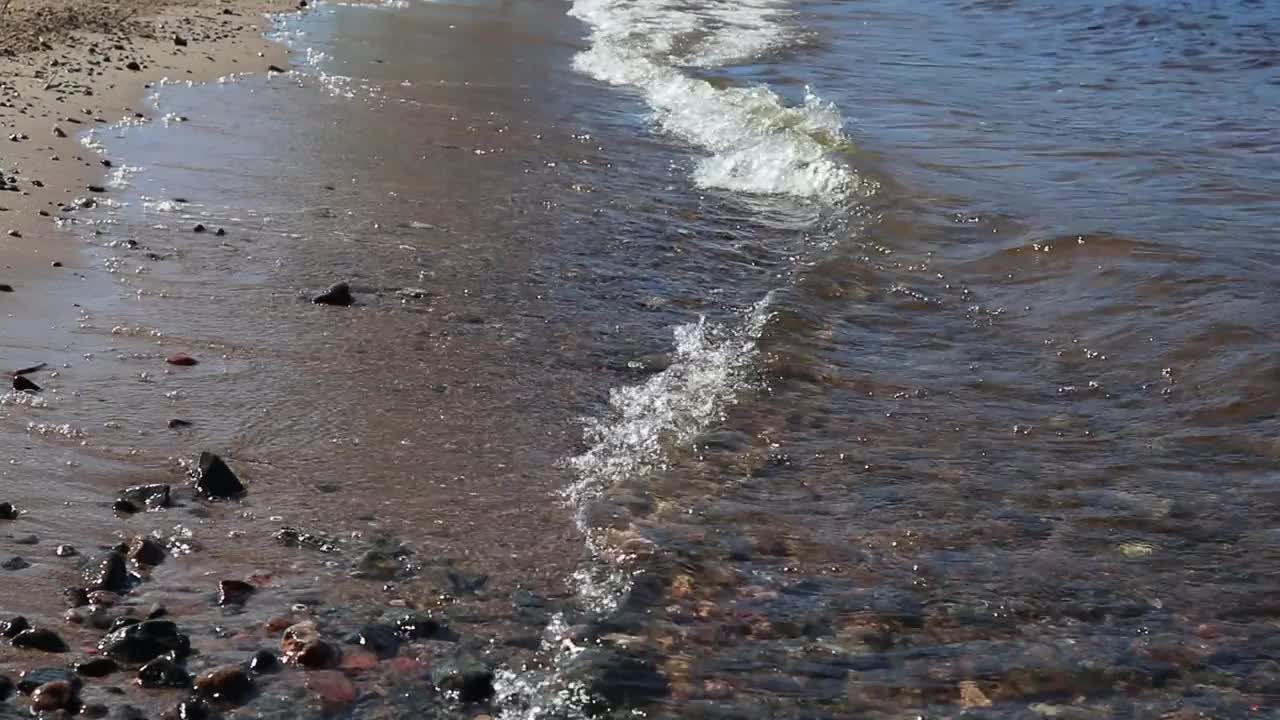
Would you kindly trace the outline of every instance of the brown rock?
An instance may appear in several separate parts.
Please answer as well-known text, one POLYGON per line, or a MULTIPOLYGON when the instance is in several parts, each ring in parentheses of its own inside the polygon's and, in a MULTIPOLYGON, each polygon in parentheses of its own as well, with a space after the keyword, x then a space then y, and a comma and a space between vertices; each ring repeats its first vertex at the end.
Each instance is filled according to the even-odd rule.
POLYGON ((74 702, 76 695, 76 690, 72 683, 64 680, 45 683, 34 690, 31 696, 31 704, 33 709, 40 712, 50 712, 67 708, 74 702))
POLYGON ((355 700, 355 689, 351 682, 340 672, 332 670, 316 670, 307 673, 305 681, 306 688, 313 692, 327 705, 347 705, 355 700))
POLYGON ((194 685, 196 692, 209 700, 229 702, 237 705, 242 704, 252 695, 254 687, 253 681, 240 665, 230 664, 213 668, 197 676, 194 685))

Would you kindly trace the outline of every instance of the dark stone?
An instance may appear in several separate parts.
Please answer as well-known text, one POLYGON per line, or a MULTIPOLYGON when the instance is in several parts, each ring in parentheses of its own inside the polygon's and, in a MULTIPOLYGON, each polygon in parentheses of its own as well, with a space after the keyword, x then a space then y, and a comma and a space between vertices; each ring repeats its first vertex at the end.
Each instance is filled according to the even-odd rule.
POLYGON ((89 185, 85 187, 89 191, 95 193, 105 193, 107 189, 103 186, 97 185, 89 185))
POLYGON ((40 386, 24 376, 13 376, 12 385, 13 390, 21 392, 36 393, 42 392, 40 386))
POLYGON ((107 705, 99 703, 91 703, 83 706, 80 713, 83 716, 89 718, 104 718, 109 715, 110 709, 107 705))
MULTIPOLYGON (((281 73, 285 73, 286 70, 276 65, 272 64, 267 68, 269 72, 281 73)), ((300 5, 300 7, 305 7, 305 5, 300 5)))
POLYGON ((142 66, 136 61, 129 61, 125 66, 125 68, 131 71, 140 71, 142 66))
POLYGON ((476 660, 463 657, 440 662, 433 669, 431 675, 434 684, 440 692, 455 693, 460 701, 469 703, 484 702, 494 695, 494 673, 492 669, 476 660))
POLYGON ((200 696, 212 701, 227 702, 237 705, 244 704, 253 694, 254 684, 251 678, 240 665, 230 664, 213 668, 200 674, 195 680, 194 689, 200 696))
POLYGON ((24 695, 30 695, 39 687, 51 682, 66 682, 76 684, 77 688, 79 680, 74 674, 63 668, 57 667, 41 667, 22 672, 17 687, 18 691, 24 695))
POLYGON ((108 628, 108 632, 113 632, 122 628, 137 624, 142 621, 139 618, 131 616, 122 616, 115 619, 108 628))
POLYGON ((61 544, 55 550, 55 554, 59 557, 72 557, 78 555, 78 552, 75 547, 65 544, 61 544))
POLYGON ((348 306, 352 305, 354 301, 349 285, 345 282, 339 282, 332 285, 322 293, 314 297, 312 303, 335 306, 348 306))
POLYGON ((223 237, 227 234, 226 233, 225 229, 221 228, 220 228, 215 232, 215 236, 219 237, 223 237))
POLYGON ((18 571, 30 567, 30 563, 20 556, 14 556, 0 563, 0 569, 8 571, 18 571))
POLYGON ((12 696, 15 690, 15 685, 12 679, 6 675, 0 675, 0 702, 7 700, 8 698, 12 696))
MULTIPOLYGON (((564 667, 564 678, 567 683, 587 688, 590 695, 612 707, 634 707, 654 702, 670 693, 670 686, 666 679, 650 661, 626 655, 618 651, 603 649, 588 649, 573 657, 564 667)), ((596 712, 603 712, 604 708, 596 708, 596 712)))
POLYGON ((207 498, 233 498, 245 493, 245 487, 238 478, 218 455, 208 452, 202 452, 199 459, 199 470, 195 485, 196 492, 207 498))
POLYGON ((11 641, 15 648, 38 650, 51 653, 58 653, 67 652, 69 648, 60 636, 51 630, 40 628, 31 628, 18 633, 11 641))
POLYGON ((365 625, 357 632, 354 638, 355 643, 364 647, 384 659, 397 655, 401 644, 401 640, 396 628, 390 625, 379 623, 365 625))
POLYGON ((198 233, 203 233, 207 232, 207 228, 202 224, 198 224, 193 227, 193 232, 198 233))
POLYGON ((166 608, 162 605, 156 604, 158 605, 153 606, 147 614, 146 619, 150 620, 160 618, 166 616, 168 613, 166 608))
POLYGON ((148 509, 154 509, 171 506, 171 487, 167 484, 148 484, 128 487, 121 492, 119 498, 139 507, 144 507, 148 509))
POLYGON ((174 35, 173 40, 174 45, 178 47, 184 47, 188 46, 188 40, 178 35, 174 35))
POLYGON ((39 543, 39 537, 33 534, 28 534, 26 535, 18 536, 13 539, 14 544, 21 545, 35 545, 39 543))
POLYGON ((384 617, 384 621, 394 626, 401 635, 410 640, 431 639, 439 639, 441 635, 446 634, 447 630, 437 621, 428 615, 424 614, 402 611, 390 613, 384 617))
POLYGON ((116 512, 124 514, 133 514, 139 512, 140 508, 130 501, 119 497, 112 505, 112 509, 116 512))
POLYGON ((191 427, 193 423, 187 420, 176 418, 168 420, 168 428, 173 429, 177 429, 191 427))
POLYGON ((119 671, 119 667, 117 663, 109 658, 97 658, 75 664, 74 669, 77 674, 86 677, 101 678, 119 671))
POLYGON ((368 550, 357 561, 352 576, 367 579, 385 581, 394 579, 399 571, 400 566, 397 560, 385 552, 378 550, 368 550))
POLYGON ((0 623, 0 633, 3 637, 11 639, 21 632, 31 627, 29 621, 23 616, 14 616, 8 620, 0 623))
POLYGON ((190 652, 190 639, 179 632, 175 623, 164 620, 149 620, 122 628, 108 634, 98 645, 100 652, 105 656, 130 665, 141 665, 163 654, 172 653, 177 657, 183 657, 190 652))
POLYGON ((152 538, 147 536, 137 536, 133 541, 128 552, 128 558, 138 565, 153 566, 161 564, 166 556, 166 551, 163 545, 152 538))
POLYGON ((19 514, 12 504, 8 502, 2 502, 0 505, 0 520, 14 520, 18 518, 19 514))
POLYGON ((280 668, 280 664, 278 658, 273 652, 264 649, 256 652, 249 661, 249 669, 256 674, 264 674, 277 672, 280 668))
POLYGON ((115 551, 104 554, 92 562, 86 569, 83 576, 88 590, 105 590, 121 594, 126 593, 130 585, 129 576, 124 557, 115 551))
POLYGON ((166 656, 160 656, 148 662, 138 671, 137 679, 140 686, 146 688, 184 688, 189 686, 191 682, 191 676, 187 671, 176 664, 173 660, 166 656))
POLYGON ((219 605, 224 606, 232 605, 241 607, 256 590, 253 586, 246 582, 238 580, 224 580, 219 583, 219 605))
POLYGON ((317 640, 304 644, 294 658, 295 662, 300 666, 311 669, 321 669, 336 666, 342 657, 340 651, 332 645, 322 640, 317 640))
POLYGON ((11 293, 15 291, 12 286, 6 283, 0 283, 0 292, 4 292, 11 293))

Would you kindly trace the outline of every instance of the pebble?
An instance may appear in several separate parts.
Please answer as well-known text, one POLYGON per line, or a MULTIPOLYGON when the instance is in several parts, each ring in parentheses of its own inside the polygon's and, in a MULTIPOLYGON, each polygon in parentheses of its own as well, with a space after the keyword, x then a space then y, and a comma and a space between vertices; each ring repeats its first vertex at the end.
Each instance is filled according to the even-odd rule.
POLYGON ((152 538, 147 536, 138 536, 133 539, 128 552, 128 558, 136 564, 144 566, 156 566, 162 563, 166 556, 166 551, 163 545, 152 538))
POLYGON ((13 539, 13 543, 20 545, 35 545, 39 543, 38 536, 31 534, 19 536, 13 539))
POLYGON ((247 701, 255 690, 253 680, 240 665, 229 664, 213 668, 201 674, 196 678, 194 686, 197 693, 210 700, 228 702, 239 705, 247 701))
POLYGON ((339 282, 332 285, 322 293, 314 297, 312 303, 335 306, 350 306, 354 301, 348 283, 344 282, 339 282))
POLYGON ((143 688, 186 688, 191 682, 191 676, 186 670, 180 667, 171 659, 165 656, 160 656, 148 662, 139 669, 137 676, 137 683, 143 688))
POLYGON ((210 452, 202 452, 199 459, 199 470, 195 486, 197 493, 204 497, 212 499, 219 498, 224 499, 236 497, 244 493, 246 489, 239 479, 219 456, 210 452))
POLYGON ((270 651, 264 649, 256 652, 249 661, 249 669, 256 674, 264 674, 277 672, 280 668, 280 664, 276 655, 270 651))
POLYGON ((78 552, 75 547, 65 544, 61 544, 55 550, 55 554, 59 557, 72 557, 78 555, 78 552))
POLYGON ((193 366, 198 364, 198 361, 194 358, 184 353, 176 353, 166 358, 166 363, 177 366, 193 366))
POLYGON ((356 643, 384 658, 390 658, 399 653, 400 639, 395 628, 385 624, 375 623, 366 625, 359 630, 354 639, 356 643))
POLYGON ((319 697, 327 705, 347 705, 355 700, 355 688, 347 677, 340 672, 333 670, 314 670, 306 674, 305 686, 319 697))
POLYGON ((20 392, 35 393, 41 392, 40 386, 24 376, 13 376, 12 385, 13 390, 20 392))
POLYGON ((250 596, 255 592, 255 588, 247 582, 236 580, 222 580, 219 584, 219 606, 226 606, 230 605, 241 606, 245 604, 250 596))
POLYGON ((0 520, 14 520, 18 518, 19 514, 12 504, 8 502, 2 502, 0 505, 0 520))
POLYGON ((15 616, 0 624, 0 633, 3 637, 11 639, 21 632, 30 628, 31 626, 28 620, 22 616, 15 616))
POLYGON ((286 659, 304 667, 315 669, 330 667, 336 664, 340 658, 337 649, 323 640, 315 623, 310 621, 296 624, 285 630, 281 643, 282 651, 286 659))
POLYGON ((165 718, 176 718, 176 720, 205 720, 211 716, 209 706, 204 701, 196 699, 182 701, 171 713, 166 713, 165 718))
POLYGON ((442 692, 455 693, 461 702, 482 702, 488 700, 494 693, 494 674, 492 670, 478 661, 468 658, 457 658, 439 663, 432 671, 431 677, 434 684, 442 692))
POLYGON ((3 569, 7 571, 18 571, 30 567, 30 563, 20 556, 14 556, 0 563, 0 569, 3 569))
POLYGON ((33 628, 24 630, 13 637, 11 641, 15 648, 38 650, 51 653, 60 653, 67 652, 69 648, 63 639, 56 633, 50 630, 42 628, 33 628))
POLYGON ((31 705, 34 711, 49 712, 66 708, 72 705, 76 697, 76 688, 74 684, 64 680, 46 683, 36 688, 31 695, 31 705))
POLYGON ((180 657, 186 655, 190 650, 190 639, 181 633, 173 622, 162 620, 149 620, 119 629, 107 635, 98 645, 99 651, 105 656, 127 664, 143 664, 161 655, 171 652, 180 657))
POLYGON ((119 553, 112 551, 98 557, 85 569, 84 576, 87 591, 102 590, 120 593, 125 592, 129 585, 129 576, 124 557, 119 553))

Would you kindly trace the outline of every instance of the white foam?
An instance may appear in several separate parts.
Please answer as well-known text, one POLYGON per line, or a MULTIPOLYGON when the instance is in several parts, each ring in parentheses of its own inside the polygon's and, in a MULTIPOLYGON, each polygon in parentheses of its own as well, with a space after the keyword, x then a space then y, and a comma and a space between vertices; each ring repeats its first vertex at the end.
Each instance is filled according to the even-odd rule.
POLYGON ((705 8, 691 8, 666 0, 577 0, 569 13, 591 25, 591 47, 574 57, 575 68, 604 82, 638 88, 653 111, 655 122, 665 131, 705 152, 695 168, 694 179, 699 186, 757 194, 784 195, 835 202, 866 188, 852 168, 832 156, 846 141, 840 111, 807 88, 803 104, 790 106, 767 86, 721 87, 686 73, 682 66, 711 68, 750 59, 791 42, 794 35, 786 26, 784 5, 770 0, 714 3, 705 8))

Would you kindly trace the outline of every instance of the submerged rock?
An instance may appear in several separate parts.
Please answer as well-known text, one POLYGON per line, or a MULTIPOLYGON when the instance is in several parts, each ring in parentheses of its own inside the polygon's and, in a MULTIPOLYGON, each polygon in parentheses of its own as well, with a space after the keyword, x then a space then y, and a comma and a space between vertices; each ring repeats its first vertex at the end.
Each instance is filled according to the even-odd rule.
POLYGON ((17 571, 30 567, 30 563, 20 556, 13 556, 0 563, 0 569, 8 571, 17 571))
POLYGON ((116 593, 122 593, 127 591, 129 587, 129 575, 123 556, 113 551, 100 556, 89 565, 83 573, 87 591, 104 590, 116 593))
POLYGON ((31 706, 33 710, 42 713, 71 708, 76 701, 77 693, 77 686, 68 681, 60 680, 44 684, 35 689, 31 695, 31 706))
POLYGON ((306 673, 305 686, 317 695, 323 703, 330 706, 339 705, 347 705, 354 701, 356 696, 355 688, 350 681, 343 673, 333 670, 317 670, 306 673))
POLYGON ((199 699, 189 699, 182 702, 172 710, 164 714, 165 720, 205 720, 211 717, 212 713, 207 703, 199 699))
POLYGON ((337 664, 341 654, 337 649, 322 639, 317 626, 314 622, 303 622, 291 626, 284 631, 281 643, 281 648, 286 660, 293 662, 304 667, 315 669, 330 667, 337 664))
POLYGON ((169 657, 161 656, 148 662, 140 668, 137 674, 137 681, 140 686, 146 688, 186 688, 191 682, 191 676, 187 671, 179 666, 169 657))
POLYGON ((194 358, 184 353, 176 353, 166 358, 166 363, 177 366, 194 366, 198 364, 198 361, 194 358))
POLYGON ((256 674, 265 674, 277 672, 280 668, 280 664, 276 655, 268 650, 258 650, 252 657, 249 662, 249 669, 256 674))
POLYGON ((50 630, 42 628, 32 628, 23 631, 14 636, 11 641, 15 648, 38 650, 51 653, 63 653, 69 650, 68 646, 58 634, 50 630))
POLYGON ((12 504, 8 502, 0 503, 0 520, 14 520, 18 518, 19 514, 12 504))
POLYGON ((148 484, 129 487, 120 492, 119 499, 137 507, 152 510, 171 506, 171 487, 167 484, 148 484))
POLYGON ((243 606, 255 591, 255 587, 246 582, 238 580, 224 580, 219 583, 219 606, 243 606))
POLYGON ((204 497, 212 499, 225 499, 237 497, 245 492, 245 487, 239 479, 219 456, 210 452, 202 452, 199 459, 199 468, 195 486, 197 493, 204 497))
POLYGON ((61 544, 55 550, 55 554, 59 557, 72 557, 78 555, 78 552, 75 547, 65 544, 61 544))
POLYGON ((127 557, 136 564, 146 566, 156 566, 163 562, 167 554, 164 546, 151 537, 139 536, 132 541, 127 557))
POLYGON ((460 701, 470 703, 486 701, 494 695, 494 672, 490 667, 472 658, 460 657, 437 664, 433 669, 431 675, 433 684, 442 692, 455 694, 460 701))
POLYGON ((13 680, 6 675, 0 675, 0 702, 7 700, 13 694, 15 687, 13 680))
POLYGON ((395 656, 399 651, 401 639, 397 632, 396 628, 386 624, 375 623, 366 625, 359 630, 353 639, 355 643, 371 651, 381 658, 389 658, 395 656))
POLYGON ((15 616, 5 621, 0 623, 0 633, 3 637, 11 639, 21 632, 31 627, 29 621, 23 616, 15 616))
POLYGON ((79 679, 72 673, 63 668, 57 667, 42 667, 24 671, 21 675, 17 687, 18 691, 25 695, 30 695, 39 687, 51 682, 66 682, 78 687, 79 679))
POLYGON ((19 392, 36 393, 41 392, 41 387, 29 379, 24 376, 19 375, 13 377, 12 384, 12 389, 19 392))
POLYGON ((188 637, 180 633, 173 622, 162 620, 149 620, 122 628, 107 635, 98 645, 100 652, 105 656, 123 663, 134 665, 141 665, 161 655, 172 652, 178 657, 183 657, 190 652, 190 642, 188 637))
POLYGON ((240 665, 230 664, 213 668, 200 674, 196 679, 194 685, 195 691, 204 698, 215 701, 227 702, 238 705, 245 703, 252 696, 254 689, 253 680, 240 665))
POLYGON ((312 303, 319 304, 337 306, 349 306, 353 304, 354 300, 347 282, 339 282, 332 285, 323 292, 312 299, 312 303))

